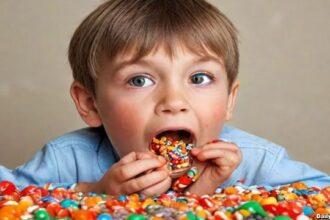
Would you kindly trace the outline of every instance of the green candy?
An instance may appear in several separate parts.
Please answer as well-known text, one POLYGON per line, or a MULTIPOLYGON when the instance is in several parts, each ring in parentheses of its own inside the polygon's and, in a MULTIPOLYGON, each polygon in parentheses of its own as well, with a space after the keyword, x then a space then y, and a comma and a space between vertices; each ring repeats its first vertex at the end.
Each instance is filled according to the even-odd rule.
POLYGON ((277 216, 273 219, 276 220, 291 220, 293 219, 287 216, 277 216))
POLYGON ((39 209, 34 212, 34 217, 35 215, 36 220, 51 220, 51 218, 47 211, 44 209, 39 209))
POLYGON ((194 216, 193 212, 187 212, 186 215, 187 219, 192 220, 197 220, 195 214, 194 216))
POLYGON ((238 206, 238 210, 242 210, 243 209, 248 211, 254 214, 257 214, 261 216, 262 217, 267 217, 268 215, 259 203, 254 201, 250 201, 244 204, 239 207, 238 206))
POLYGON ((190 169, 187 173, 188 176, 190 177, 194 177, 197 173, 198 172, 194 172, 196 171, 190 169))
POLYGON ((130 214, 127 219, 128 220, 146 220, 146 217, 142 215, 136 214, 130 214))

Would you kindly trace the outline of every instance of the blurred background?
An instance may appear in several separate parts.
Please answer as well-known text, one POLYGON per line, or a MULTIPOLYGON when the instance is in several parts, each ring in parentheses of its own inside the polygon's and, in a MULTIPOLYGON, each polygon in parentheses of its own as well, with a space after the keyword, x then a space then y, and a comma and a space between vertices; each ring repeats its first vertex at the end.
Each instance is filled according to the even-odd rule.
MULTIPOLYGON (((210 2, 218 6, 233 22, 240 31, 240 46, 241 60, 239 77, 241 84, 236 111, 233 119, 230 124, 237 127, 286 147, 292 158, 305 162, 325 172, 330 174, 330 146, 329 142, 330 132, 330 43, 330 1, 320 0, 281 0, 273 1, 253 0, 247 1, 211 0, 210 2)), ((0 7, 0 132, 0 164, 13 168, 28 160, 49 140, 69 131, 85 126, 77 113, 69 95, 69 87, 72 80, 71 72, 67 58, 67 49, 69 41, 75 29, 86 15, 103 2, 99 0, 61 0, 55 1, 33 0, 0 0, 0 7)))

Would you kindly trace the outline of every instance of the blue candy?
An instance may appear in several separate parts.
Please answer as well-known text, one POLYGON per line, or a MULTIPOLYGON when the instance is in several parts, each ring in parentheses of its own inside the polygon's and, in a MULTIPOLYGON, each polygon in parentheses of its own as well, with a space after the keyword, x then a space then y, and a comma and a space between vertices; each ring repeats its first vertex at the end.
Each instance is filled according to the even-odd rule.
POLYGON ((73 200, 67 199, 65 199, 61 201, 60 205, 64 208, 69 208, 78 209, 79 207, 79 205, 73 200))
POLYGON ((311 207, 307 206, 304 206, 303 209, 303 213, 308 216, 312 214, 314 211, 311 207))
POLYGON ((121 195, 118 197, 118 201, 123 202, 127 200, 127 199, 125 195, 121 195))
POLYGON ((97 218, 97 220, 112 220, 113 219, 110 215, 106 213, 104 213, 100 214, 97 218))

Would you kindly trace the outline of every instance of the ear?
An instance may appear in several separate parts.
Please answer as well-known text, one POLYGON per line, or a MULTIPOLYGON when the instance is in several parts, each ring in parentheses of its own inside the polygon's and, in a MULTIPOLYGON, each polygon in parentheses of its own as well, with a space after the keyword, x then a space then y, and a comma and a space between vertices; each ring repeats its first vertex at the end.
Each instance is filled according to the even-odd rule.
POLYGON ((71 84, 70 93, 72 98, 75 104, 77 110, 82 118, 88 126, 93 127, 98 127, 102 125, 102 122, 98 113, 98 111, 96 107, 94 97, 83 85, 76 81, 75 81, 71 84))
POLYGON ((230 91, 227 104, 226 115, 225 120, 228 121, 232 118, 233 112, 235 108, 236 103, 236 99, 239 87, 240 84, 239 84, 238 80, 235 80, 232 85, 230 89, 230 91))

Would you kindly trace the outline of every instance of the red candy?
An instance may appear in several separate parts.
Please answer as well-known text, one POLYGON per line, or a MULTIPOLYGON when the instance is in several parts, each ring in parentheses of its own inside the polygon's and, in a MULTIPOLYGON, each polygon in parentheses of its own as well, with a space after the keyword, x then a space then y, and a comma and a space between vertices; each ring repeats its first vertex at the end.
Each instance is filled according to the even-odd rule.
POLYGON ((208 209, 213 209, 215 206, 214 202, 212 201, 210 197, 206 196, 205 196, 201 198, 200 197, 199 202, 200 204, 203 208, 208 209))
POLYGON ((0 196, 9 195, 10 195, 16 192, 17 190, 16 186, 12 183, 8 181, 4 181, 0 182, 0 196))

